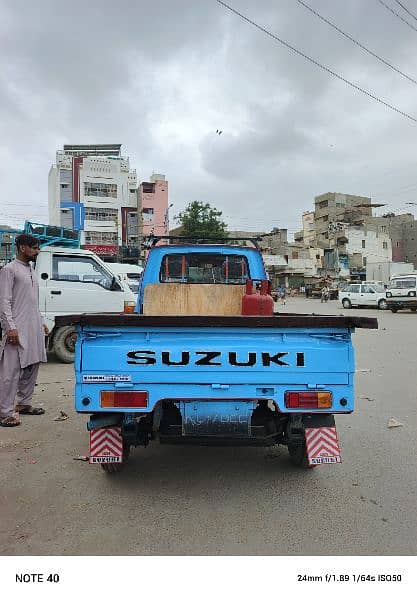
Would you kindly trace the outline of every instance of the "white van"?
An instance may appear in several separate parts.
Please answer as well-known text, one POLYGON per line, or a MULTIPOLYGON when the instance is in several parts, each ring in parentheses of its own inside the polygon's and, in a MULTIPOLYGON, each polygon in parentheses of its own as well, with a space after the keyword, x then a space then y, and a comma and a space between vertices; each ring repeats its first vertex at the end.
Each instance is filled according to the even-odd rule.
POLYGON ((141 276, 143 269, 141 266, 124 263, 106 263, 107 267, 123 282, 126 283, 133 293, 138 294, 138 290, 141 276))
POLYGON ((45 246, 41 249, 36 261, 35 270, 38 276, 39 284, 39 307, 50 331, 49 342, 49 349, 54 351, 59 360, 69 363, 74 360, 76 333, 74 326, 67 326, 58 328, 55 324, 55 317, 59 315, 102 312, 133 312, 136 302, 136 296, 123 281, 118 280, 115 275, 103 261, 91 251, 79 249, 71 249, 60 247, 45 246))
POLYGON ((388 307, 394 314, 399 310, 409 309, 415 313, 417 310, 417 272, 414 272, 407 275, 393 277, 390 281, 387 288, 386 293, 388 307))

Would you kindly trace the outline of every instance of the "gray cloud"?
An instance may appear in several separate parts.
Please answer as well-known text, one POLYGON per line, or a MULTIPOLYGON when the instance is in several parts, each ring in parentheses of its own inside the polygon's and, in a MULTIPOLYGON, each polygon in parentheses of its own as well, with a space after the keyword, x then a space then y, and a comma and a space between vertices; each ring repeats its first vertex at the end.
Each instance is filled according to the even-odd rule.
MULTIPOLYGON (((212 1, 164 0, 130 2, 107 0, 61 4, 48 0, 36 2, 0 0, 0 222, 20 223, 26 218, 47 219, 47 174, 56 152, 65 143, 119 142, 143 180, 154 170, 167 174, 175 213, 193 199, 207 201, 222 209, 231 228, 261 229, 280 224, 292 230, 300 228, 301 212, 312 207, 313 196, 328 190, 371 195, 398 209, 405 208, 405 201, 415 201, 415 125, 353 90, 291 52, 212 1), (224 130, 221 136, 214 134, 217 128, 224 130)), ((292 0, 271 1, 230 0, 236 8, 325 65, 405 111, 415 113, 417 87, 368 56, 292 0)), ((312 6, 354 37, 410 75, 417 76, 415 63, 417 35, 376 2, 310 0, 312 6)))

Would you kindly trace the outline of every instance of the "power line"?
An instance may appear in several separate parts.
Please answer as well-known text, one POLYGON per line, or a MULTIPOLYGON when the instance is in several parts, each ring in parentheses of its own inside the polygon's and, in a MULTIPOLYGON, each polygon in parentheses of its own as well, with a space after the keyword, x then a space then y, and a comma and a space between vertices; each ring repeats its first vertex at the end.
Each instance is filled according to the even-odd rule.
POLYGON ((388 5, 382 0, 376 0, 388 10, 396 16, 402 21, 415 31, 417 32, 417 28, 416 28, 405 19, 397 12, 388 5))
POLYGON ((398 0, 395 0, 399 6, 401 6, 403 9, 405 11, 416 20, 417 20, 417 17, 404 5, 398 0))
POLYGON ((403 72, 381 57, 369 49, 342 30, 336 25, 320 14, 302 0, 295 0, 300 4, 324 22, 326 23, 363 50, 390 68, 416 85, 417 85, 417 81, 403 72))
POLYGON ((221 0, 215 0, 221 5, 244 20, 297 54, 301 56, 318 67, 337 78, 356 90, 373 99, 379 103, 412 121, 417 123, 417 118, 414 117, 402 111, 396 107, 388 103, 369 92, 323 65, 280 38, 263 27, 228 5, 221 0))

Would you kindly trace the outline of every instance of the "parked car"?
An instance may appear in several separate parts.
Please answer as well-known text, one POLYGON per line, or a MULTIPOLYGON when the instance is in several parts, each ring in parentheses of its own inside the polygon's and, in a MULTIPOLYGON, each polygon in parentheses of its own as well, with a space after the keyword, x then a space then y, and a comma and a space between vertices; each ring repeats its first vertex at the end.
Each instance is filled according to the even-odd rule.
POLYGON ((385 311, 387 307, 386 292, 384 287, 378 284, 356 283, 347 285, 343 290, 339 291, 339 301, 343 307, 343 308, 348 309, 354 306, 373 306, 385 311))

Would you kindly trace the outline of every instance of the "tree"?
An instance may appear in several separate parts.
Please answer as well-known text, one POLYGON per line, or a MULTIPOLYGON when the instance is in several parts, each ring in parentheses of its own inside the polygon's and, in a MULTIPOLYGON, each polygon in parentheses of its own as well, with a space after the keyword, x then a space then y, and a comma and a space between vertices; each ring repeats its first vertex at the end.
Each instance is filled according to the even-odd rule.
POLYGON ((182 235, 186 237, 199 237, 203 238, 214 237, 227 237, 227 224, 220 219, 222 212, 214 208, 208 203, 205 204, 198 201, 193 201, 188 205, 184 211, 175 216, 175 220, 182 226, 182 235))

